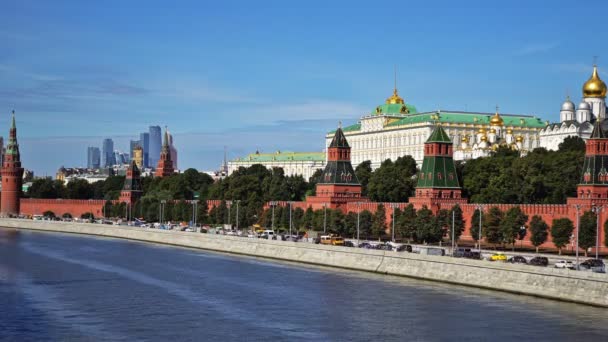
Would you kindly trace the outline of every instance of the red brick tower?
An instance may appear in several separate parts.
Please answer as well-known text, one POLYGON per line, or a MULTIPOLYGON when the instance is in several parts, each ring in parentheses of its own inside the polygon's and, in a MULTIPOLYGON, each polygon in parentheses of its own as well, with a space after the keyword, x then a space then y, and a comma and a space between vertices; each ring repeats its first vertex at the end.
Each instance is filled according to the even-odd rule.
POLYGON ((125 182, 122 190, 120 196, 119 201, 124 202, 131 206, 142 196, 143 192, 141 181, 140 171, 134 159, 133 161, 132 159, 131 164, 127 170, 125 182))
POLYGON ((600 120, 597 120, 590 137, 586 142, 586 151, 582 178, 577 188, 577 194, 579 199, 599 199, 608 200, 608 139, 602 129, 600 120))
POLYGON ((351 150, 341 128, 338 128, 327 150, 327 164, 324 170, 322 177, 316 185, 316 196, 309 196, 306 200, 307 204, 311 204, 316 209, 320 208, 325 205, 330 208, 340 208, 349 202, 366 202, 369 200, 361 196, 362 187, 357 178, 351 163, 351 150))
POLYGON ((12 113, 12 122, 9 135, 9 140, 7 144, 2 165, 1 173, 2 181, 1 204, 0 215, 5 216, 17 216, 20 212, 20 201, 22 185, 22 179, 24 170, 21 166, 19 148, 17 140, 17 134, 14 110, 12 113))
POLYGON ((165 128, 165 132, 164 136, 163 145, 161 151, 160 158, 158 162, 157 167, 155 174, 156 177, 165 177, 174 174, 174 170, 173 163, 171 157, 171 153, 170 148, 167 128, 165 128))

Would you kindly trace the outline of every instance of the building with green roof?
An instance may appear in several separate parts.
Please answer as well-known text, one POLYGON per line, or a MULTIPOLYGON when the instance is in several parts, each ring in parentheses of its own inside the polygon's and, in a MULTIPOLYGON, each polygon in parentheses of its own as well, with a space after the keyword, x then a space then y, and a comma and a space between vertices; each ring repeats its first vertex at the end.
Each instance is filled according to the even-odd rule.
MULTIPOLYGON (((380 166, 382 161, 408 155, 412 156, 420 166, 424 157, 424 145, 437 123, 441 126, 454 145, 454 158, 459 161, 487 155, 502 145, 525 152, 539 146, 539 132, 548 124, 535 115, 505 114, 493 113, 447 110, 438 110, 420 113, 414 105, 406 103, 395 88, 392 95, 366 115, 362 116, 357 123, 342 128, 351 148, 353 166, 370 159, 374 169, 380 166)), ((335 131, 326 134, 326 147, 329 145, 335 131)))
POLYGON ((277 151, 273 153, 261 153, 257 151, 244 157, 234 159, 228 162, 228 175, 242 167, 249 167, 255 164, 260 164, 270 169, 275 167, 282 168, 287 176, 294 175, 301 175, 306 181, 318 170, 324 170, 326 163, 326 152, 303 152, 277 151))

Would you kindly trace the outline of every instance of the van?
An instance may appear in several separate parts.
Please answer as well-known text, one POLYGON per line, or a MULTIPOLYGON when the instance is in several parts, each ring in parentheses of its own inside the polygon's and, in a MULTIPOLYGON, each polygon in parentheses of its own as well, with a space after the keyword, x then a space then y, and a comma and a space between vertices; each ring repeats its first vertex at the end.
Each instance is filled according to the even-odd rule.
POLYGON ((321 244, 339 246, 343 246, 344 244, 344 239, 341 237, 330 235, 322 235, 320 238, 320 242, 321 244))
POLYGON ((421 256, 422 255, 430 255, 443 256, 445 255, 445 251, 443 248, 431 247, 420 246, 419 248, 421 256))
POLYGON ((260 236, 260 238, 268 239, 270 240, 275 238, 275 232, 272 230, 264 230, 260 236))

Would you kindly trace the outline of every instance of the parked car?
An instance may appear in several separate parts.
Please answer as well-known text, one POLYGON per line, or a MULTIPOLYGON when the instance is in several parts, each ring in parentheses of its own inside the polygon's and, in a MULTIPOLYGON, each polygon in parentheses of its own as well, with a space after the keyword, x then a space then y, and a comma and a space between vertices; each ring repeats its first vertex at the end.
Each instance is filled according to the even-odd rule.
POLYGON ((469 252, 465 252, 463 255, 464 258, 470 259, 481 260, 482 258, 482 256, 480 252, 478 251, 471 251, 469 252))
POLYGON ((355 247, 355 243, 354 243, 351 241, 345 241, 344 244, 345 247, 355 247))
POLYGON ((507 260, 509 261, 508 262, 512 263, 516 263, 527 264, 528 263, 526 258, 522 256, 513 256, 507 260))
POLYGON ((378 244, 375 248, 379 250, 392 251, 392 248, 393 249, 391 245, 387 244, 378 244))
POLYGON ((401 252, 406 251, 411 253, 412 251, 413 250, 411 245, 405 244, 400 246, 396 249, 397 252, 401 252))
POLYGON ((565 260, 560 260, 556 262, 554 266, 555 268, 566 269, 576 269, 576 266, 574 262, 573 261, 565 260))
POLYGON ((374 249, 374 246, 367 242, 364 242, 360 243, 358 247, 360 248, 373 249, 374 249))
POLYGON ((494 253, 494 254, 490 256, 489 260, 492 261, 507 261, 507 257, 505 254, 501 253, 494 253))
POLYGON ((539 266, 548 266, 548 258, 546 257, 542 257, 538 256, 533 258, 532 258, 529 263, 530 265, 539 266))
POLYGON ((581 270, 590 271, 600 273, 605 273, 605 266, 604 262, 600 259, 589 259, 579 264, 579 269, 581 270))

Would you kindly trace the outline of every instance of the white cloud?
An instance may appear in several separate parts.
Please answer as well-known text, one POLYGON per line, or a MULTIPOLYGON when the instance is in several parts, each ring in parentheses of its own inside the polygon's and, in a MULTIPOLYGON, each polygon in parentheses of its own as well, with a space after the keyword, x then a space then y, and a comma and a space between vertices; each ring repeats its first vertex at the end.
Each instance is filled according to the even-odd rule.
POLYGON ((512 54, 515 56, 524 56, 536 54, 546 52, 551 50, 559 46, 559 44, 554 42, 550 43, 541 43, 531 44, 523 47, 518 50, 515 50, 512 54))

